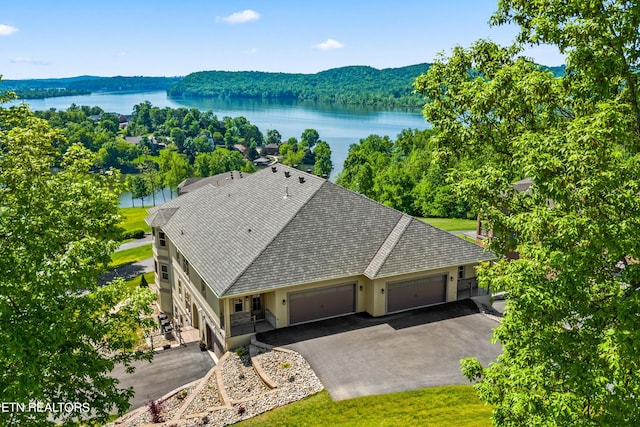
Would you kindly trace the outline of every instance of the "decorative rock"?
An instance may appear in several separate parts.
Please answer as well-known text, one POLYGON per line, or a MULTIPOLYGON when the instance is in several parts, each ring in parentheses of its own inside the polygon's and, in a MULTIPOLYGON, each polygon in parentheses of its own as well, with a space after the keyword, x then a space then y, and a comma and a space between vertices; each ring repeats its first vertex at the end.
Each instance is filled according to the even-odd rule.
MULTIPOLYGON (((172 415, 177 414, 184 401, 176 397, 179 391, 165 401, 163 413, 166 424, 182 427, 193 427, 198 426, 221 427, 238 422, 301 399, 321 391, 324 387, 304 358, 299 354, 290 350, 283 351, 253 347, 250 352, 258 361, 264 372, 277 386, 274 390, 267 387, 251 366, 251 358, 248 351, 243 357, 229 352, 214 369, 218 369, 223 385, 232 403, 232 407, 223 407, 224 403, 220 399, 220 391, 216 375, 210 375, 206 384, 189 404, 179 420, 172 420, 172 415), (241 406, 245 411, 238 411, 241 406)), ((107 425, 111 427, 122 426, 131 427, 152 426, 148 410, 133 412, 107 425)), ((197 386, 191 386, 187 390, 188 395, 196 390, 197 386)))

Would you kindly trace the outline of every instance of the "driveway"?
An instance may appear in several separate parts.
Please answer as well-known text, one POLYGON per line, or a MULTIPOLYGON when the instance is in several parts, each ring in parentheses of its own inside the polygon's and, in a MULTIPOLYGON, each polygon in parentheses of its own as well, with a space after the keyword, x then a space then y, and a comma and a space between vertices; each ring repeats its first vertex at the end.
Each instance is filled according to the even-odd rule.
POLYGON ((334 400, 343 400, 368 395, 381 394, 437 386, 469 383, 460 370, 460 359, 467 357, 477 357, 481 363, 486 364, 496 359, 501 351, 500 345, 488 343, 497 322, 481 314, 473 301, 464 300, 423 309, 375 318, 365 314, 359 314, 276 330, 258 335, 258 340, 273 345, 289 348, 302 354, 314 370, 334 400))
POLYGON ((131 410, 144 406, 151 400, 157 399, 179 387, 201 378, 215 365, 208 352, 200 350, 198 342, 193 342, 184 347, 178 347, 160 351, 155 354, 152 362, 140 361, 133 364, 136 368, 134 374, 127 374, 122 366, 118 366, 112 371, 112 375, 120 381, 120 387, 125 388, 132 386, 136 395, 130 400, 131 410))

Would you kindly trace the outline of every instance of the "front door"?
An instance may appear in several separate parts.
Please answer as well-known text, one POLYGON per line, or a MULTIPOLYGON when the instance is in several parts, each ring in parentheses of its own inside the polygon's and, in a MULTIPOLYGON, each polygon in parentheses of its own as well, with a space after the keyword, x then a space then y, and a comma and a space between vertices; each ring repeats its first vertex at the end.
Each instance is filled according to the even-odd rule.
POLYGON ((264 315, 264 311, 263 294, 253 295, 252 298, 251 315, 257 320, 263 320, 265 316, 264 315))

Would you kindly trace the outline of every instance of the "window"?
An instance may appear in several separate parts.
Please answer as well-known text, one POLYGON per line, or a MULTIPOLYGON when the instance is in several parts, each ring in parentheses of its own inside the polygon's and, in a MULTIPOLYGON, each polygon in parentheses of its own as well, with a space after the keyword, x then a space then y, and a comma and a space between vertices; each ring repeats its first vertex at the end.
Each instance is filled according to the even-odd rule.
POLYGON ((185 308, 189 309, 191 305, 191 297, 189 292, 185 292, 185 308))
POLYGON ((159 232, 159 244, 161 247, 165 247, 166 245, 166 237, 164 232, 159 232))
POLYGON ((463 266, 459 266, 458 269, 458 279, 464 279, 465 277, 465 267, 463 266))
POLYGON ((154 270, 157 275, 158 272, 158 264, 156 260, 154 260, 154 270))
POLYGON ((181 298, 182 296, 182 284, 180 280, 178 280, 178 294, 179 294, 181 298))
POLYGON ((182 260, 182 268, 184 272, 188 275, 189 275, 189 263, 186 258, 183 257, 185 256, 181 256, 182 260))
POLYGON ((243 302, 242 298, 235 298, 234 301, 234 309, 236 313, 244 311, 243 310, 243 302))
POLYGON ((167 281, 169 280, 169 276, 168 267, 167 265, 161 265, 161 279, 167 281))

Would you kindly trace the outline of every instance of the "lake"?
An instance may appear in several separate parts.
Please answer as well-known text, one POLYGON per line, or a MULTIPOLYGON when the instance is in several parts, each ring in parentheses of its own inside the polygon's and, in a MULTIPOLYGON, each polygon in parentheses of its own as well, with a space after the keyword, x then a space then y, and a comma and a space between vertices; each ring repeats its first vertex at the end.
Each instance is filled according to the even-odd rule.
POLYGON ((89 95, 26 100, 32 110, 45 110, 53 108, 59 110, 67 109, 71 104, 94 106, 98 106, 106 112, 113 112, 123 114, 132 114, 133 106, 148 100, 153 106, 177 108, 179 107, 196 108, 203 111, 212 110, 218 118, 243 116, 253 124, 257 126, 264 135, 268 129, 277 129, 285 141, 292 136, 299 139, 305 129, 312 128, 317 130, 321 139, 328 142, 332 151, 332 160, 334 168, 331 177, 332 181, 341 170, 348 153, 349 146, 372 134, 394 138, 404 129, 427 129, 428 125, 419 111, 403 109, 388 110, 356 106, 344 106, 329 104, 309 103, 291 100, 222 99, 214 98, 169 98, 163 90, 152 92, 120 93, 93 93, 89 95))

